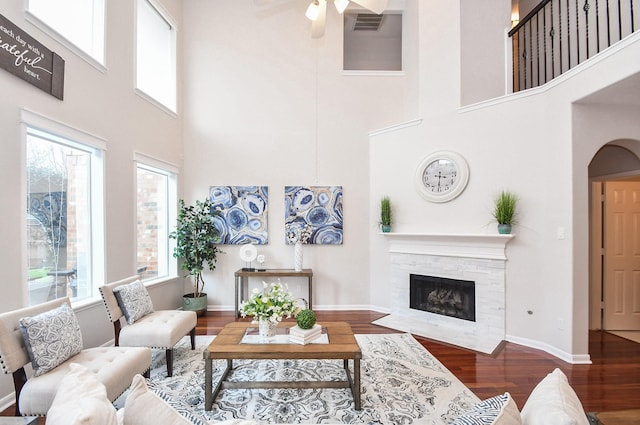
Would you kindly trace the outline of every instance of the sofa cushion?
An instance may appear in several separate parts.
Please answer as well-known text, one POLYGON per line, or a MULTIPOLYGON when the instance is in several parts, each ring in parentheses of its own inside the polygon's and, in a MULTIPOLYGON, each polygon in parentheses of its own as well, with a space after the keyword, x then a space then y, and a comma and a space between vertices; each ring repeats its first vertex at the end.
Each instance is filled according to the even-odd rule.
POLYGON ((112 401, 116 399, 130 386, 133 376, 139 373, 143 373, 151 366, 151 349, 142 347, 95 347, 84 350, 46 374, 28 379, 21 391, 19 404, 22 415, 30 416, 45 415, 52 403, 59 386, 65 376, 69 372, 69 368, 72 363, 81 364, 95 374, 97 380, 105 385, 107 393, 107 398, 112 401))
POLYGON ((153 306, 152 301, 145 287, 139 279, 129 284, 119 286, 113 289, 114 294, 128 324, 132 324, 137 320, 149 313, 153 312, 153 306))
POLYGON ((24 317, 19 320, 22 335, 33 366, 35 376, 40 376, 56 367, 81 351, 83 347, 82 335, 78 321, 72 309, 66 303, 56 308, 32 317, 24 317))
POLYGON ((521 412, 521 416, 523 425, 590 425, 580 401, 572 387, 569 384, 566 376, 560 369, 556 368, 553 372, 549 373, 532 391, 521 412))
POLYGON ((457 418, 452 425, 521 425, 521 417, 516 404, 508 392, 489 398, 478 403, 468 411, 457 418))
POLYGON ((145 346, 155 348, 171 348, 186 334, 190 332, 197 324, 197 314, 193 311, 171 310, 160 310, 146 314, 135 322, 135 326, 124 326, 121 331, 119 337, 120 346, 145 346))
POLYGON ((46 421, 47 425, 117 425, 116 409, 109 400, 104 385, 97 380, 95 374, 80 364, 72 363, 69 367, 69 371, 62 380, 47 415, 46 421))
POLYGON ((144 378, 140 375, 136 375, 133 380, 130 390, 125 400, 124 413, 124 425, 192 425, 189 421, 183 417, 173 408, 154 393, 149 391, 144 378))

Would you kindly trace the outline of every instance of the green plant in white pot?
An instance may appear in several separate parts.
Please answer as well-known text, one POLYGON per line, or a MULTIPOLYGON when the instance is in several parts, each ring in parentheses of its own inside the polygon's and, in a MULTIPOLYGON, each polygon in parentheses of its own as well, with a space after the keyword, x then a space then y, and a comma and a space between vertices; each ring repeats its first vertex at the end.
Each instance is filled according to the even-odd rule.
POLYGON ((501 234, 511 234, 512 225, 515 223, 516 207, 518 200, 517 195, 504 189, 495 199, 494 204, 493 216, 498 224, 498 232, 501 234))
POLYGON ((385 233, 390 232, 391 230, 392 217, 391 208, 390 197, 386 196, 381 199, 380 208, 380 221, 381 231, 385 233))
POLYGON ((170 233, 169 237, 176 240, 173 256, 182 260, 181 269, 187 272, 189 276, 193 276, 193 293, 183 295, 183 306, 185 310, 195 311, 200 315, 206 314, 207 294, 203 292, 205 282, 202 277, 202 273, 206 265, 211 271, 215 270, 218 252, 220 252, 216 244, 220 241, 218 229, 214 225, 213 216, 220 213, 211 211, 211 203, 208 199, 204 201, 197 200, 195 205, 187 206, 182 199, 179 203, 180 208, 178 214, 176 230, 170 233))

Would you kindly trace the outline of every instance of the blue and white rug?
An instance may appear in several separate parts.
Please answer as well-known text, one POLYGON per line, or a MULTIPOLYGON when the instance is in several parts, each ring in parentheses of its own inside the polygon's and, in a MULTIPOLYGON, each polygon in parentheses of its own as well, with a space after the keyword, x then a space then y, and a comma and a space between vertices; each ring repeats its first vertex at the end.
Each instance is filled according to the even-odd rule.
MULTIPOLYGON (((191 350, 187 336, 174 349, 174 376, 167 379, 164 351, 155 350, 149 388, 172 405, 195 424, 206 420, 253 419, 263 423, 301 423, 308 424, 331 423, 386 424, 414 424, 425 425, 450 423, 458 416, 480 400, 409 334, 382 334, 378 335, 355 335, 364 355, 361 363, 362 411, 355 411, 350 389, 223 389, 214 403, 212 411, 204 411, 204 363, 202 352, 214 336, 197 336, 196 350, 191 350)), ((230 376, 230 380, 313 380, 345 380, 343 360, 253 360, 237 360, 230 376)), ((221 377, 226 361, 213 361, 213 384, 221 377)))

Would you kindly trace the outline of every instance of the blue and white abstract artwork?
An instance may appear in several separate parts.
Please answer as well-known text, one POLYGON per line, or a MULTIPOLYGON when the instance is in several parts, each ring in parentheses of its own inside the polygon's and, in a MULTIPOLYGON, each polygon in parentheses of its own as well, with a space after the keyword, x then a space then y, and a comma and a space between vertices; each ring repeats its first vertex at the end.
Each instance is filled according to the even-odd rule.
POLYGON ((306 244, 326 244, 335 245, 343 243, 343 195, 342 186, 285 186, 285 239, 287 244, 293 244, 299 242, 306 244))
POLYGON ((268 186, 210 186, 209 198, 212 204, 212 209, 220 211, 214 218, 214 223, 220 234, 222 244, 228 244, 239 245, 249 243, 261 245, 268 243, 268 228, 267 224, 268 212, 268 186))

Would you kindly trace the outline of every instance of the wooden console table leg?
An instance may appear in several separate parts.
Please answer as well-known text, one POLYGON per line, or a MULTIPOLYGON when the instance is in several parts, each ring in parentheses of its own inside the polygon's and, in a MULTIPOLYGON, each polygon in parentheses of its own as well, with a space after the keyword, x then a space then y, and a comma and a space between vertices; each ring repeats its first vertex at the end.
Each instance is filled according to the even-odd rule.
POLYGON ((240 277, 236 276, 234 284, 235 288, 234 305, 234 314, 236 319, 239 318, 239 307, 238 302, 239 288, 238 288, 240 277))

